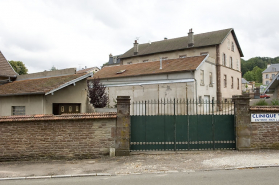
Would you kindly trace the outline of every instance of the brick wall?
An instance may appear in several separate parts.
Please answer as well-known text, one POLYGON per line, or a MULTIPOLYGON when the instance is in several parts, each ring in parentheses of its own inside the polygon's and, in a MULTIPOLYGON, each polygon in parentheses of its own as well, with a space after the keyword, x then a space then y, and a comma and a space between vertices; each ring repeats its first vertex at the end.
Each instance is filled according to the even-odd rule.
POLYGON ((109 150, 111 147, 115 148, 115 139, 116 117, 115 113, 104 114, 93 113, 91 114, 66 115, 58 116, 47 115, 0 117, 0 161, 39 159, 63 159, 86 158, 93 158, 109 154, 109 150))
POLYGON ((279 149, 279 123, 277 122, 268 122, 264 123, 264 122, 259 123, 255 122, 252 122, 251 125, 252 129, 251 140, 251 148, 264 149, 279 149))

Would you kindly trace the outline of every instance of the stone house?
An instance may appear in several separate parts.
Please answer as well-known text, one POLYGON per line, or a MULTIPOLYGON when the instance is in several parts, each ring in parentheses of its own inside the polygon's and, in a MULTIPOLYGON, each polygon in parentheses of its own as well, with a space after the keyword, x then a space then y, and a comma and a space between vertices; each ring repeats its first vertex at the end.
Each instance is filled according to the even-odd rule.
POLYGON ((213 87, 216 88, 216 96, 219 101, 226 99, 230 99, 233 95, 241 95, 241 62, 240 57, 244 56, 233 28, 204 33, 194 35, 192 29, 189 30, 188 36, 171 39, 166 39, 159 41, 139 44, 137 40, 134 42, 134 46, 127 51, 122 55, 119 56, 119 65, 124 65, 140 63, 146 63, 155 61, 159 61, 159 59, 166 60, 182 58, 194 56, 207 55, 213 59, 216 73, 212 75, 216 77, 216 85, 213 87))
POLYGON ((279 71, 279 64, 269 64, 271 65, 267 65, 267 69, 265 69, 262 73, 262 81, 263 85, 269 85, 272 81, 279 71))
MULTIPOLYGON (((165 60, 154 61, 127 65, 104 66, 101 70, 94 74, 94 78, 100 78, 102 84, 106 86, 106 91, 109 96, 109 107, 114 107, 117 96, 131 96, 131 102, 146 100, 171 99, 175 98, 182 99, 202 99, 205 101, 209 101, 216 98, 216 73, 215 60, 207 55, 189 57, 165 60)), ((89 84, 93 79, 93 77, 88 78, 89 84)))

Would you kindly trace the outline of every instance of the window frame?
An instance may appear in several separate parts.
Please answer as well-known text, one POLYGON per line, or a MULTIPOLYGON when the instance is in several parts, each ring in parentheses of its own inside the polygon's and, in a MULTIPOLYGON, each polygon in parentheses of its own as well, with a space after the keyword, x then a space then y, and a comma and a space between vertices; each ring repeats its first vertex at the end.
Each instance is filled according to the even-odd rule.
POLYGON ((228 87, 227 86, 227 75, 224 75, 224 88, 228 87))
POLYGON ((200 86, 204 86, 204 70, 200 70, 200 86))
POLYGON ((26 107, 24 106, 11 106, 11 115, 22 115, 26 115, 26 107), (21 109, 23 110, 20 110, 21 109), (16 113, 17 111, 17 114, 16 113))
POLYGON ((234 83, 233 82, 234 80, 232 75, 231 77, 231 89, 235 88, 234 87, 234 83))

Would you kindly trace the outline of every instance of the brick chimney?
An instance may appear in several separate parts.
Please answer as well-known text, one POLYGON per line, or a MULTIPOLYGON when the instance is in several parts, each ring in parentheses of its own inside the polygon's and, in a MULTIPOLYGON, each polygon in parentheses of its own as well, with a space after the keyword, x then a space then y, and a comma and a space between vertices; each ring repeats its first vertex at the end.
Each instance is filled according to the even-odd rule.
POLYGON ((138 53, 138 45, 137 40, 135 40, 134 47, 134 55, 137 55, 138 53))
POLYGON ((193 28, 189 29, 188 38, 188 47, 193 47, 194 45, 194 32, 193 34, 192 29, 193 28))

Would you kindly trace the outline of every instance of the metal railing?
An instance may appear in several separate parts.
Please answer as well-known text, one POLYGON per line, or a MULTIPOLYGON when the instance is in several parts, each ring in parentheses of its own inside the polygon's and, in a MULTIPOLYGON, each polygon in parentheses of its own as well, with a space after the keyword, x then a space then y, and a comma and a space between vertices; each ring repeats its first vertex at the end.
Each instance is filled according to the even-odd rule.
POLYGON ((209 101, 210 100, 192 99, 177 99, 172 99, 150 100, 140 101, 136 101, 132 102, 131 107, 131 115, 234 115, 234 102, 230 101, 224 101, 218 102, 213 100, 209 101))

